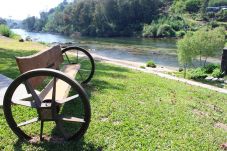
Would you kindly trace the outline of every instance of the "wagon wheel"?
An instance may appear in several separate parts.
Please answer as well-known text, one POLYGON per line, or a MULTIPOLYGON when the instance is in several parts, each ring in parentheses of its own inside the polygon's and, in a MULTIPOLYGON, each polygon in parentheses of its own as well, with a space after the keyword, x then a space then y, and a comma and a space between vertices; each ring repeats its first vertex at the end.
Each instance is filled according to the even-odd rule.
POLYGON ((3 105, 4 113, 6 120, 8 124, 12 130, 19 138, 24 139, 31 140, 29 139, 40 137, 41 141, 43 135, 48 138, 56 137, 62 140, 77 140, 81 138, 85 133, 89 125, 90 121, 90 106, 87 95, 82 87, 76 81, 71 79, 61 72, 56 70, 50 69, 37 69, 25 73, 20 76, 15 80, 11 83, 6 92, 4 99, 3 105), (40 93, 36 90, 33 89, 29 82, 31 78, 41 76, 47 79, 39 86, 39 90, 46 88, 48 84, 52 83, 52 87, 49 98, 41 96, 43 91, 40 93), (71 87, 67 98, 58 101, 55 94, 59 92, 59 88, 55 84, 60 81, 71 87), (23 86, 24 83, 30 93, 27 97, 23 98, 19 98, 15 97, 18 89, 16 88, 23 86))
POLYGON ((68 47, 64 49, 63 48, 62 53, 64 57, 65 62, 69 64, 80 64, 80 69, 78 73, 79 74, 76 78, 76 80, 83 84, 85 84, 89 82, 93 76, 95 71, 95 65, 94 60, 90 53, 84 49, 79 47, 68 47))

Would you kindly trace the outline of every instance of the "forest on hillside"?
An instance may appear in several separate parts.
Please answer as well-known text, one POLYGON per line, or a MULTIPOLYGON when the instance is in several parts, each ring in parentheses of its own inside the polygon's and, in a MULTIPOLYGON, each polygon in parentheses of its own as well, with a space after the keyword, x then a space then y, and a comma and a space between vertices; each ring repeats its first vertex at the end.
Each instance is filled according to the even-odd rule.
POLYGON ((68 35, 75 35, 79 33, 83 36, 113 37, 120 36, 133 36, 156 37, 170 37, 183 36, 187 30, 195 30, 200 26, 199 22, 192 22, 191 19, 210 23, 210 19, 214 25, 214 21, 223 22, 227 21, 227 11, 220 11, 216 13, 206 13, 206 8, 209 6, 222 6, 227 5, 227 0, 123 0, 76 0, 69 3, 65 0, 55 8, 52 9, 47 12, 40 12, 40 19, 34 16, 26 18, 23 22, 23 28, 29 31, 58 33, 68 35))

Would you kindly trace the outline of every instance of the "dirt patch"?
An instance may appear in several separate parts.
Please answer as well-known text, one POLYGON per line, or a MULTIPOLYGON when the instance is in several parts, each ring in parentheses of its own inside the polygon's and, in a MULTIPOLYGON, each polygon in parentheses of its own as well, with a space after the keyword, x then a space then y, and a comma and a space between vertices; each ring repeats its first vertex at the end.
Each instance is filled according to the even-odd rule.
POLYGON ((215 128, 219 128, 224 130, 227 131, 227 124, 222 123, 218 122, 220 123, 215 123, 214 126, 215 128))
POLYGON ((196 109, 195 108, 192 112, 197 115, 200 116, 204 117, 208 117, 210 115, 207 113, 196 109))

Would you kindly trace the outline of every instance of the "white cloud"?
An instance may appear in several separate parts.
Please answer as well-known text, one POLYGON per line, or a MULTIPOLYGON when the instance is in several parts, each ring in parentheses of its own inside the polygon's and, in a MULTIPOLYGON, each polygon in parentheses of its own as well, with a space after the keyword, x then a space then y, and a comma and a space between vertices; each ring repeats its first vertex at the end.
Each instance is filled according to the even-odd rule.
POLYGON ((47 11, 51 8, 56 7, 59 3, 63 1, 64 0, 0 0, 0 17, 7 18, 11 17, 13 19, 24 19, 29 16, 39 16, 39 13, 42 11, 47 11))

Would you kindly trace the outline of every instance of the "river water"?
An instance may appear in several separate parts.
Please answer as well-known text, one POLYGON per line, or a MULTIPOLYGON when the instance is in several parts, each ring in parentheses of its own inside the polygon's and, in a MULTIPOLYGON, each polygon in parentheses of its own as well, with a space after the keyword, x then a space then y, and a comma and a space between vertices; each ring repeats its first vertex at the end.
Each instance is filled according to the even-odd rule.
POLYGON ((59 43, 73 42, 78 46, 83 47, 90 50, 94 53, 102 56, 111 58, 142 63, 145 63, 150 60, 153 60, 157 65, 175 69, 179 68, 176 53, 176 39, 154 39, 132 38, 89 38, 85 37, 81 38, 73 38, 61 35, 55 34, 45 33, 41 33, 29 32, 22 29, 12 29, 12 31, 22 36, 24 40, 28 35, 34 41, 44 42, 48 43, 61 42, 59 43))

